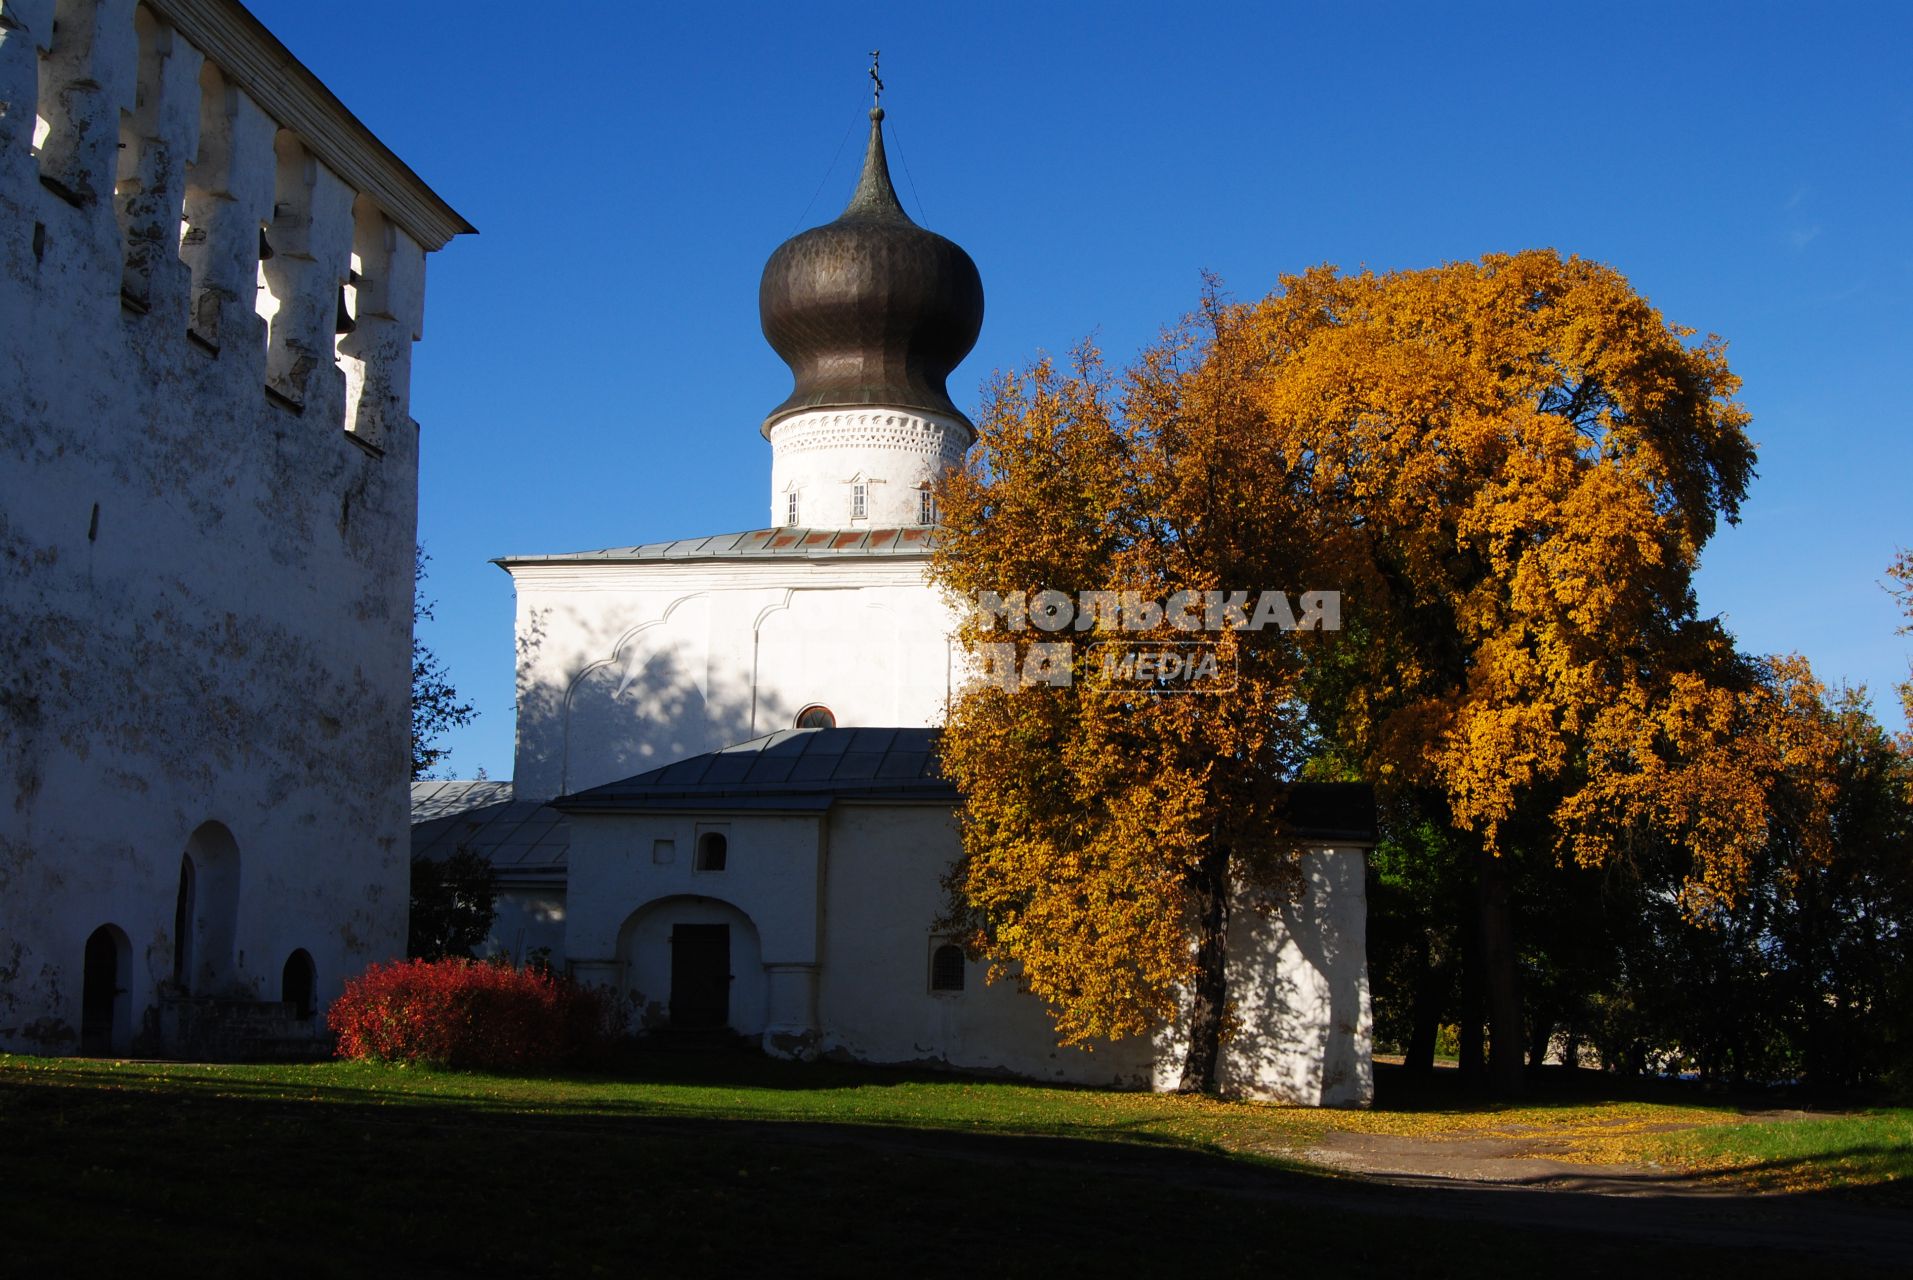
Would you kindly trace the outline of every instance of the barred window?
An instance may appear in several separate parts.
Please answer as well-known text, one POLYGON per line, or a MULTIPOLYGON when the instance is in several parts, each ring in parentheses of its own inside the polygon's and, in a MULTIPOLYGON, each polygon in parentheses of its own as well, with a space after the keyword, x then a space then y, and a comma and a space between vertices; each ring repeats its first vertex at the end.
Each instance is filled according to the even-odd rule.
POLYGON ((945 943, 936 947, 932 955, 930 989, 934 992, 958 992, 963 990, 965 985, 965 960, 962 950, 954 944, 945 943))
POLYGON ((867 518, 868 496, 868 489, 867 484, 859 482, 853 486, 851 515, 853 519, 867 518))
POLYGON ((786 525, 793 527, 798 526, 799 504, 799 496, 797 491, 793 489, 786 494, 786 525))

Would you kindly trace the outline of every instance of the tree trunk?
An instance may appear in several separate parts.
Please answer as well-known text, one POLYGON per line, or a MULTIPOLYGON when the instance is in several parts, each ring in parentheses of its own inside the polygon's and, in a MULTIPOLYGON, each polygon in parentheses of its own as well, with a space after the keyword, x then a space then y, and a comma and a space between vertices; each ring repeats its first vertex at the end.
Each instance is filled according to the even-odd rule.
POLYGON ((1405 1048, 1405 1071, 1411 1076, 1424 1078, 1432 1075, 1436 1045, 1439 1034, 1443 972, 1432 958, 1432 948, 1425 933, 1419 952, 1421 961, 1411 1014, 1410 1038, 1405 1048))
POLYGON ((1179 1093, 1211 1092, 1215 1089, 1223 1023, 1226 1011, 1226 935, 1228 920, 1229 860, 1228 850, 1213 846, 1200 863, 1196 878, 1198 915, 1197 972, 1193 986, 1188 1045, 1179 1093))
POLYGON ((1498 1094, 1518 1094, 1524 1085, 1523 1047, 1524 1043, 1512 909, 1512 869, 1507 854, 1500 857, 1482 854, 1477 882, 1480 926, 1480 969, 1489 1030, 1488 1086, 1498 1094))
POLYGON ((1478 910, 1464 911, 1460 932, 1462 941, 1460 1006, 1457 1027, 1457 1052, 1459 1077, 1465 1085, 1472 1088, 1483 1084, 1485 1074, 1482 1025, 1482 969, 1479 939, 1478 910))

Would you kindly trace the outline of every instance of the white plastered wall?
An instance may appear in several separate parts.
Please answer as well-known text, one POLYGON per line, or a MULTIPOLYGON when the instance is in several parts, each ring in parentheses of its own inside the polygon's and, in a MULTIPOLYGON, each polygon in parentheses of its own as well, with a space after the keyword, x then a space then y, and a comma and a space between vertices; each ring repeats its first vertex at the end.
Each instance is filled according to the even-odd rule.
POLYGON ((813 703, 829 707, 839 726, 919 727, 942 723, 951 687, 953 616, 923 577, 920 558, 870 557, 861 559, 662 562, 624 564, 517 563, 510 566, 517 589, 518 711, 514 784, 520 797, 545 799, 631 776, 694 755, 793 726, 796 714, 813 703))
POLYGON ((922 496, 944 473, 958 465, 973 436, 968 427, 952 419, 895 407, 819 409, 791 415, 770 428, 773 457, 769 525, 843 529, 907 527, 925 524, 922 496), (855 500, 860 485, 866 500, 861 514, 856 510, 855 500), (790 499, 796 494, 795 519, 790 499))
MULTIPOLYGON (((62 1052, 78 1044, 86 937, 110 923, 128 939, 127 1019, 111 1048, 134 1048, 172 978, 181 858, 195 831, 217 822, 236 845, 236 911, 205 937, 221 951, 203 994, 278 999, 283 965, 294 948, 314 958, 322 1003, 368 962, 401 953, 405 942, 410 608, 418 443, 404 403, 389 396, 382 452, 361 447, 341 395, 328 326, 317 327, 320 363, 304 408, 268 399, 268 337, 254 297, 260 224, 273 216, 275 123, 240 90, 219 85, 192 46, 128 2, 57 5, 49 1, 0 3, 0 402, 0 767, 12 797, 0 810, 0 1048, 62 1052), (199 245, 227 246, 247 261, 223 276, 196 253, 199 245), (189 317, 215 315, 227 322, 192 329, 189 317)), ((402 389, 423 306, 423 250, 364 206, 358 227, 387 246, 379 305, 399 336, 362 359, 382 386, 402 389)), ((334 215, 299 244, 310 265, 302 307, 333 317, 354 234, 348 191, 316 160, 307 172, 334 215)))
MULTIPOLYGON (((954 815, 939 805, 843 802, 821 816, 736 812, 571 816, 571 912, 565 941, 575 974, 622 991, 640 1029, 668 1024, 670 927, 675 923, 732 922, 733 1028, 780 1054, 837 1056, 872 1063, 927 1065, 1061 1082, 1168 1089, 1180 1079, 1183 1043, 1172 1029, 1149 1039, 1059 1048, 1046 1010, 1011 981, 986 983, 984 965, 967 962, 963 992, 931 991, 930 967, 943 900, 941 876, 960 850, 954 815), (724 823, 730 854, 723 872, 697 871, 692 852, 700 824, 724 823), (671 842, 671 861, 655 861, 659 841, 671 842)), ((1303 888, 1297 899, 1259 912, 1239 893, 1230 927, 1230 999, 1239 1024, 1219 1063, 1219 1084, 1231 1095, 1312 1105, 1361 1106, 1372 1098, 1362 899, 1364 853, 1348 846, 1303 855, 1303 888)))

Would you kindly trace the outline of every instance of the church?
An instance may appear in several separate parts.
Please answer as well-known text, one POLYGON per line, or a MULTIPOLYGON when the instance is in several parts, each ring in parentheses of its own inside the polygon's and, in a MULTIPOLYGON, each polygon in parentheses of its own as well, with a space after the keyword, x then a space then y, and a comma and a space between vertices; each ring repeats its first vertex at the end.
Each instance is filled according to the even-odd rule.
MULTIPOLYGON (((956 791, 937 769, 938 726, 968 671, 951 608, 925 576, 937 534, 936 481, 964 460, 976 430, 946 392, 946 379, 975 343, 983 320, 983 283, 967 252, 908 218, 889 180, 880 107, 873 108, 862 172, 843 214, 780 245, 764 268, 759 303, 765 337, 794 373, 794 391, 762 421, 771 463, 765 527, 600 550, 500 558, 516 589, 517 741, 513 783, 417 783, 413 851, 435 858, 462 846, 490 856, 502 884, 493 948, 560 959, 578 979, 617 990, 639 1028, 727 1028, 782 1056, 918 1064, 1055 1081, 1161 1088, 1174 1086, 1183 1058, 1172 1028, 1151 1040, 1060 1048, 1041 1003, 1009 981, 994 982, 934 925, 943 904, 941 877, 960 852, 956 791)), ((1295 902, 1243 904, 1231 916, 1229 987, 1236 1027, 1218 1073, 1228 1093, 1320 1105, 1365 1105, 1372 1091, 1364 940, 1364 869, 1375 820, 1367 789, 1323 787, 1296 799, 1305 889, 1295 902)))

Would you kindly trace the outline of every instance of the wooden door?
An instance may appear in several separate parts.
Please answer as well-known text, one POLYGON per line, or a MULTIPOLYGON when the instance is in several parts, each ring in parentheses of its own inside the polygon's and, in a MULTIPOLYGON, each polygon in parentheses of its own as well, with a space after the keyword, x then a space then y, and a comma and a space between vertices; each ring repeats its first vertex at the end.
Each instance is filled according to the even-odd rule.
POLYGON ((729 1023, 730 945, 728 924, 679 924, 675 925, 671 938, 672 958, 670 1017, 673 1028, 720 1028, 729 1023))

